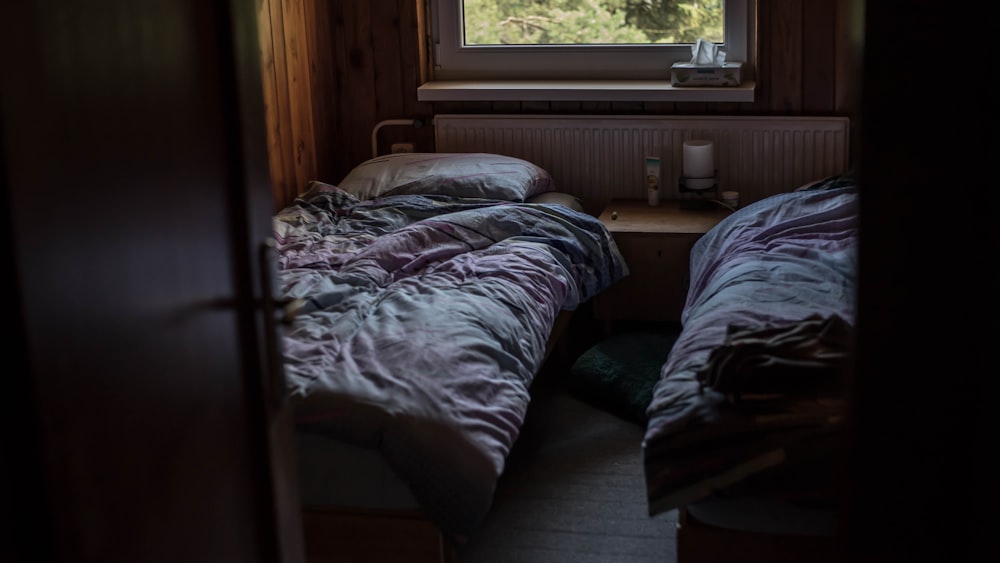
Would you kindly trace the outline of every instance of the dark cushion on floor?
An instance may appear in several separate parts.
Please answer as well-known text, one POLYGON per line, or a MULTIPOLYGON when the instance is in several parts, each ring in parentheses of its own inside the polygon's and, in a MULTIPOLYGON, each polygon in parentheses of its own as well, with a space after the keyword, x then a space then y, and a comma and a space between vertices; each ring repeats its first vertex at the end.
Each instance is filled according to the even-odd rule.
POLYGON ((653 331, 631 332, 611 336, 593 346, 578 357, 571 367, 567 390, 577 398, 622 417, 644 425, 647 420, 646 410, 652 398, 652 389, 659 377, 661 368, 678 336, 676 331, 653 331))

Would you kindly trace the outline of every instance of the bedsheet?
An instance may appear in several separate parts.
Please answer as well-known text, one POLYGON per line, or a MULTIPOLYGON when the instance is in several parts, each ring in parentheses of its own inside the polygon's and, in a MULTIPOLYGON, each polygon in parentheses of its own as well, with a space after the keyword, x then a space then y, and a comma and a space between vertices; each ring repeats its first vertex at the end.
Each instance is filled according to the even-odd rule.
POLYGON ((627 268, 609 232, 596 218, 558 204, 534 204, 434 195, 397 195, 362 201, 336 187, 314 182, 306 193, 274 217, 280 297, 299 300, 300 306, 283 334, 286 377, 299 431, 314 432, 380 451, 445 535, 460 545, 479 526, 489 508, 499 476, 524 419, 530 398, 529 387, 542 362, 547 338, 560 311, 574 309, 627 274, 627 268))
POLYGON ((775 195, 736 211, 699 239, 692 250, 690 286, 681 319, 682 329, 654 388, 643 445, 649 514, 657 514, 699 499, 754 474, 786 463, 801 445, 803 452, 811 441, 825 441, 840 428, 844 403, 844 370, 853 332, 857 238, 857 191, 853 180, 847 176, 828 179, 793 192, 775 195))

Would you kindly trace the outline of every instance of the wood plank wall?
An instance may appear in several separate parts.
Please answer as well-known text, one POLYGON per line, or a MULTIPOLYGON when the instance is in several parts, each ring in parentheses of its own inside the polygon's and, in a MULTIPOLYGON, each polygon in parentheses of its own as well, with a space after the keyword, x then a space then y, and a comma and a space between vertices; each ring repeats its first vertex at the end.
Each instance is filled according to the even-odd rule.
POLYGON ((324 120, 316 118, 322 114, 314 112, 311 67, 312 63, 329 60, 329 49, 320 56, 315 43, 309 40, 315 33, 307 24, 315 6, 325 4, 311 0, 258 0, 258 34, 261 53, 262 75, 268 139, 268 157, 276 210, 292 200, 307 181, 317 176, 316 139, 316 126, 322 127, 324 120))
MULTIPOLYGON (((310 178, 337 184, 352 167, 371 157, 371 132, 376 123, 384 119, 417 118, 429 123, 433 115, 443 113, 505 113, 735 115, 853 115, 856 90, 855 39, 858 33, 847 0, 758 0, 757 97, 753 103, 590 102, 418 102, 415 95, 421 79, 419 38, 422 0, 262 0, 261 29, 272 168, 276 207, 291 201, 310 178)), ((414 141, 418 151, 434 151, 433 128, 392 127, 383 128, 379 136, 380 152, 387 152, 390 142, 414 141)))

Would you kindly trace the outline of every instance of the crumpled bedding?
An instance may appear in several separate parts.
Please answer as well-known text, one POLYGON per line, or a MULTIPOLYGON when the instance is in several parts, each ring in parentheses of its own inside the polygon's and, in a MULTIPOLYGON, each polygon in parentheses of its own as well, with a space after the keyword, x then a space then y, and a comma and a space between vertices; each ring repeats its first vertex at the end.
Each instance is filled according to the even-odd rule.
POLYGON ((542 363, 547 339, 560 310, 573 310, 627 274, 627 268, 609 232, 596 218, 558 204, 534 204, 433 195, 397 195, 362 201, 334 186, 313 182, 307 192, 274 217, 280 298, 301 300, 282 337, 288 390, 295 409, 297 428, 378 450, 447 537, 460 544, 479 527, 491 504, 495 486, 523 422, 529 400, 529 386, 542 363))
POLYGON ((836 314, 825 318, 815 315, 796 324, 758 329, 729 325, 725 342, 711 352, 705 365, 695 373, 703 389, 709 388, 726 395, 732 401, 747 393, 777 393, 834 392, 841 387, 840 375, 846 359, 853 328, 836 314))
POLYGON ((753 475, 786 462, 796 446, 837 431, 842 420, 845 386, 844 370, 853 332, 857 241, 857 191, 853 179, 837 176, 797 191, 775 195, 736 211, 697 241, 691 253, 691 281, 681 320, 682 330, 654 388, 643 445, 649 514, 658 514, 697 500, 753 475))

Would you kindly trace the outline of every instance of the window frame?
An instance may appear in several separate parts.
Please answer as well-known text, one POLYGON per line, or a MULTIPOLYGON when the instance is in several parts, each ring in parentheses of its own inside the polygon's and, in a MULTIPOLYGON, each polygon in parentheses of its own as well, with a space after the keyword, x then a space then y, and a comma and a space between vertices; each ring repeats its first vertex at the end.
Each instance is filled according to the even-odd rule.
MULTIPOLYGON (((521 80, 669 80, 669 66, 675 62, 688 62, 691 58, 691 44, 655 45, 629 45, 585 46, 580 45, 510 46, 464 46, 462 37, 461 0, 429 0, 431 32, 431 78, 436 81, 521 80)), ((755 0, 724 0, 725 40, 719 45, 726 53, 726 61, 743 61, 743 77, 752 78, 756 40, 756 17, 755 0)))

